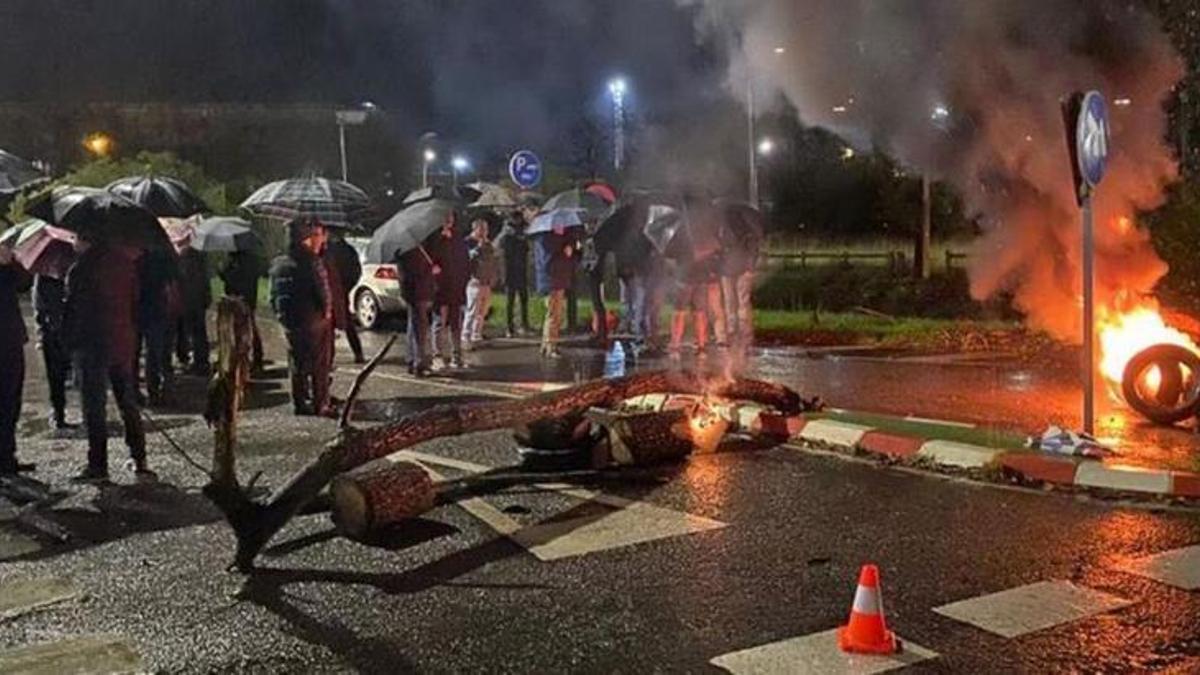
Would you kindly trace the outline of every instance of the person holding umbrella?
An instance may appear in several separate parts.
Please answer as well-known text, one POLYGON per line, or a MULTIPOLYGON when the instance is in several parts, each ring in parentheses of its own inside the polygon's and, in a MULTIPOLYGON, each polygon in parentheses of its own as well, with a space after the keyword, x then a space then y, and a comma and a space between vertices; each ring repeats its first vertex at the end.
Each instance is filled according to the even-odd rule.
POLYGON ((334 344, 334 304, 330 274, 322 259, 327 242, 326 228, 317 219, 303 218, 288 223, 290 246, 288 252, 274 260, 270 272, 272 306, 284 327, 289 348, 289 365, 294 412, 298 415, 330 416, 334 413, 330 391, 334 344))
POLYGON ((349 305, 349 293, 358 283, 362 273, 362 269, 358 254, 352 246, 346 242, 342 236, 331 236, 323 256, 324 261, 330 272, 330 278, 333 288, 334 312, 336 328, 343 331, 354 355, 354 363, 361 364, 366 362, 362 346, 349 305))
POLYGON ((506 336, 512 338, 517 334, 514 322, 514 312, 518 299, 520 303, 521 330, 523 334, 533 333, 529 320, 528 306, 529 296, 528 267, 529 261, 529 244, 526 232, 528 221, 525 211, 532 210, 536 216, 537 207, 529 207, 516 211, 504 224, 495 244, 503 253, 504 281, 507 301, 506 308, 506 336))
POLYGON ((255 372, 260 373, 264 370, 264 356, 261 336, 256 320, 259 280, 265 276, 264 263, 262 257, 254 250, 234 250, 228 254, 226 263, 219 272, 226 296, 239 299, 245 304, 249 312, 252 332, 252 367, 255 372))
POLYGON ((443 223, 431 253, 439 272, 436 276, 436 292, 432 333, 434 351, 444 367, 464 368, 462 348, 463 315, 467 288, 470 277, 470 255, 467 242, 457 229, 457 213, 452 211, 443 223))
POLYGON ((18 294, 29 285, 29 277, 16 261, 8 245, 0 243, 0 373, 5 373, 0 379, 0 476, 14 475, 23 470, 32 470, 34 466, 19 463, 16 457, 16 426, 19 419, 24 378, 24 346, 27 340, 27 335, 19 304, 18 294))
POLYGON ((539 242, 545 249, 546 280, 548 284, 547 307, 542 339, 541 352, 543 357, 558 359, 561 355, 558 348, 566 306, 566 296, 568 291, 574 285, 578 254, 578 239, 576 235, 578 228, 568 228, 556 225, 549 233, 542 235, 539 242))

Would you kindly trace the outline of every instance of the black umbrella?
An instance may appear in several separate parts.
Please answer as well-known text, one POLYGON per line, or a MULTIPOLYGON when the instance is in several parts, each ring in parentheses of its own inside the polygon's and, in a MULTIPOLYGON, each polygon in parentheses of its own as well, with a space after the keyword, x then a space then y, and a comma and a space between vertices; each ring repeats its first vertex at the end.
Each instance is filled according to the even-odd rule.
POLYGON ((558 210, 572 210, 580 212, 581 218, 592 220, 599 220, 605 218, 613 212, 613 205, 595 193, 577 188, 557 194, 552 197, 542 205, 541 210, 544 214, 558 210))
POLYGON ((116 180, 105 188, 142 206, 158 217, 179 218, 187 218, 198 213, 204 213, 212 210, 183 182, 173 178, 153 176, 133 176, 116 180))
POLYGON ((170 249, 172 245, 165 231, 153 214, 128 199, 102 189, 80 187, 60 186, 42 195, 27 206, 26 211, 29 215, 74 232, 87 239, 147 249, 156 248, 170 249))
POLYGON ((431 235, 438 231, 444 224, 449 216, 456 212, 456 203, 445 200, 432 200, 419 203, 400 211, 376 230, 367 246, 365 260, 369 264, 386 264, 394 262, 396 256, 417 248, 431 235))
POLYGON ((258 236, 249 228, 250 223, 240 218, 228 217, 214 217, 203 220, 197 227, 190 246, 200 251, 211 252, 262 251, 262 243, 258 236))
POLYGON ((648 207, 647 223, 643 231, 654 246, 663 256, 677 260, 703 260, 718 252, 720 247, 719 236, 720 218, 716 208, 680 209, 660 204, 653 204, 648 207))
POLYGON ((263 186, 244 201, 240 207, 254 214, 289 222, 301 218, 314 218, 327 227, 356 228, 371 215, 371 202, 366 193, 350 183, 318 177, 310 177, 279 181, 263 186))
POLYGON ((10 197, 26 189, 50 180, 38 168, 28 161, 4 151, 0 149, 0 197, 10 197))
POLYGON ((440 200, 464 204, 474 198, 476 191, 471 189, 468 195, 464 189, 435 185, 411 191, 403 200, 402 206, 407 207, 420 203, 435 200, 440 200))

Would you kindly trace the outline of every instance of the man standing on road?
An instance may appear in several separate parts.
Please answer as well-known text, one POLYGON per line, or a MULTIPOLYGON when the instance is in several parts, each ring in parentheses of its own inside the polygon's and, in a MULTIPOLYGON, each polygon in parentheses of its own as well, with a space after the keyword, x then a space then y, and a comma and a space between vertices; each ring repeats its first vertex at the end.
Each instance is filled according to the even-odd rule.
POLYGON ((181 338, 187 346, 190 365, 189 372, 194 375, 206 376, 210 373, 209 352, 209 342, 207 334, 206 313, 212 301, 207 261, 204 253, 188 246, 180 255, 181 290, 183 303, 183 322, 181 338))
POLYGON ((396 263, 401 273, 401 292, 407 307, 407 326, 406 333, 408 345, 409 373, 419 377, 427 377, 431 371, 430 317, 436 293, 436 277, 440 271, 428 249, 441 232, 437 232, 422 245, 399 256, 396 263))
POLYGON ((284 328, 289 348, 289 365, 294 412, 298 415, 332 416, 334 412, 330 393, 334 331, 334 308, 330 276, 322 260, 327 235, 324 226, 317 220, 297 220, 289 224, 290 247, 288 253, 275 259, 270 272, 272 305, 284 328))
POLYGON ((566 229, 559 227, 541 236, 538 243, 545 248, 545 272, 547 287, 546 315, 543 330, 541 353, 544 358, 559 358, 561 355, 558 348, 566 306, 566 293, 575 282, 576 261, 578 257, 577 240, 573 230, 578 228, 566 229))
POLYGON ((343 331, 354 355, 354 363, 361 364, 366 362, 361 341, 357 332, 349 303, 349 294, 359 282, 362 272, 361 264, 357 251, 340 236, 331 236, 322 259, 329 269, 334 301, 334 312, 336 328, 343 331))
POLYGON ((464 367, 461 342, 463 319, 463 311, 470 272, 470 260, 467 241, 456 229, 456 215, 452 210, 441 228, 437 243, 431 254, 440 271, 436 278, 435 312, 432 332, 434 348, 443 366, 464 367))
POLYGON ((171 251, 148 251, 139 262, 139 281, 140 285, 138 318, 139 332, 139 344, 144 344, 145 377, 150 405, 161 405, 165 400, 167 382, 170 377, 170 347, 168 342, 169 326, 171 320, 169 292, 171 284, 178 279, 177 261, 171 251))
POLYGON ((721 285, 729 337, 734 346, 739 350, 747 349, 753 342, 753 318, 752 291, 763 235, 761 215, 757 210, 747 205, 732 204, 725 206, 719 236, 721 243, 721 285))
POLYGON ((253 371, 260 373, 264 370, 264 357, 261 336, 256 320, 256 312, 259 288, 259 281, 264 275, 264 261, 257 253, 249 251, 237 251, 230 254, 226 263, 220 272, 226 296, 239 299, 244 303, 249 311, 252 331, 252 343, 253 371))
POLYGON ((21 470, 32 470, 34 466, 18 463, 16 456, 16 426, 19 419, 24 378, 24 346, 27 340, 27 335, 19 304, 18 294, 30 284, 28 276, 15 260, 8 246, 0 245, 0 374, 0 459, 0 476, 15 475, 21 470))
POLYGON ((488 236, 488 224, 486 220, 478 219, 472 223, 472 232, 469 239, 470 245, 469 251, 471 271, 471 278, 467 288, 467 302, 466 317, 462 333, 462 340, 468 350, 484 340, 484 327, 490 306, 493 287, 498 280, 499 272, 499 263, 494 246, 488 236))
POLYGON ((81 395, 89 447, 87 467, 75 478, 81 481, 102 481, 108 478, 107 388, 111 388, 123 422, 125 440, 139 478, 154 478, 147 464, 146 443, 137 396, 135 371, 138 334, 136 317, 139 291, 137 251, 100 241, 90 241, 81 235, 77 244, 79 258, 68 274, 64 323, 69 346, 81 372, 81 395))
POLYGON ((525 231, 528 223, 523 211, 517 211, 504 225, 496 243, 503 253, 504 279, 507 300, 506 311, 506 336, 511 338, 517 335, 514 323, 514 312, 518 299, 520 302, 521 332, 526 335, 533 332, 529 319, 528 307, 529 293, 528 280, 529 244, 525 231))
POLYGON ((66 384, 71 371, 71 360, 66 344, 63 322, 65 310, 65 287, 61 279, 42 274, 35 277, 33 283, 33 307, 47 380, 51 407, 49 421, 51 430, 57 435, 65 434, 75 427, 66 421, 66 384))

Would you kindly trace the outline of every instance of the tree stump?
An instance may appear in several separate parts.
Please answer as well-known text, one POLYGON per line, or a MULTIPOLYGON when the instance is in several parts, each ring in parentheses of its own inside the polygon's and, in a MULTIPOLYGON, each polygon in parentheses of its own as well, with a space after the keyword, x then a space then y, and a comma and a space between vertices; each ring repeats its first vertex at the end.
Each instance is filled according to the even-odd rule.
POLYGON ((374 531, 420 515, 432 509, 436 500, 436 492, 432 479, 426 470, 418 464, 400 461, 395 462, 384 459, 339 476, 330 483, 333 502, 332 519, 340 530, 351 538, 362 539, 374 531))

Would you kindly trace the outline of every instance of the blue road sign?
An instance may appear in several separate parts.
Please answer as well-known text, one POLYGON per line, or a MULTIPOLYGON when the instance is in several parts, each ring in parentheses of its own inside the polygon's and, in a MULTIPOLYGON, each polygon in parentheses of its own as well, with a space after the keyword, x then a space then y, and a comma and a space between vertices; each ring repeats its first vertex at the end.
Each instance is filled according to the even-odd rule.
POLYGON ((1095 188, 1102 180, 1107 169, 1109 130, 1106 104, 1102 95, 1096 91, 1086 93, 1081 106, 1076 131, 1077 159, 1081 177, 1090 188, 1095 188))
POLYGON ((522 189, 531 189, 537 186, 542 179, 542 163, 536 154, 528 150, 522 150, 517 152, 511 157, 509 165, 510 178, 522 189))

